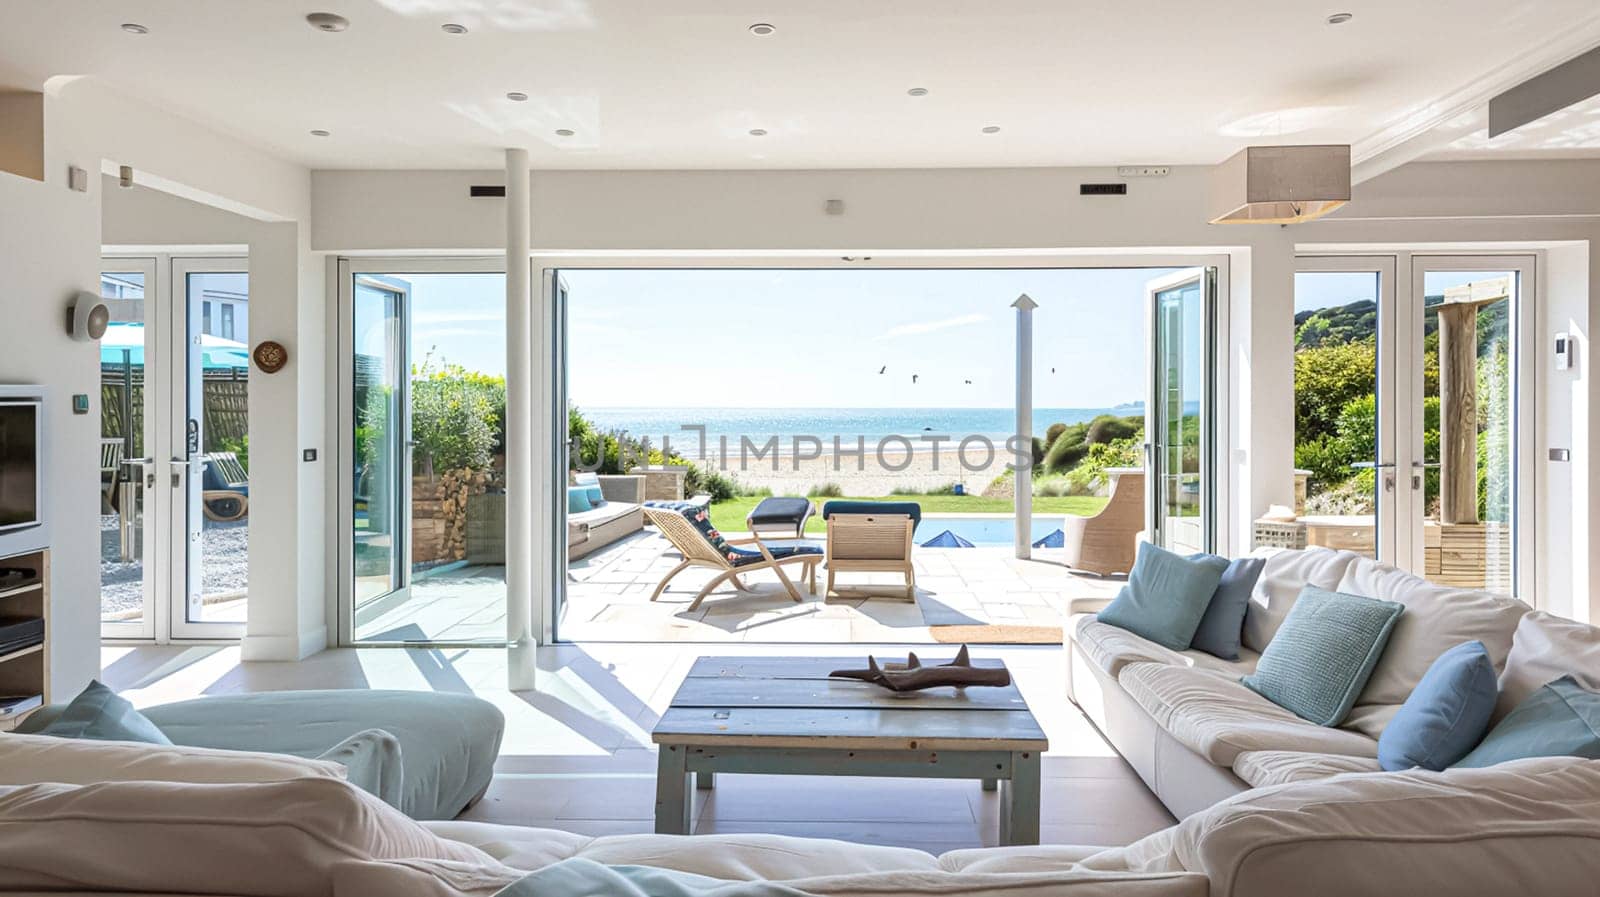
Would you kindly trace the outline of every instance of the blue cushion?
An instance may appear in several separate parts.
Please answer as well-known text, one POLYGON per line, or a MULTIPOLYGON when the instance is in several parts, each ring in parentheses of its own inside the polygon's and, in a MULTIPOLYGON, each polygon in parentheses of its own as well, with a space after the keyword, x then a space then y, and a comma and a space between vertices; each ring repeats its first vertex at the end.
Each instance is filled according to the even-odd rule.
POLYGON ((568 513, 579 513, 593 510, 585 487, 574 486, 568 488, 568 513))
POLYGON ((723 536, 711 525, 708 506, 684 501, 666 501, 652 500, 644 503, 648 507, 675 510, 691 523, 716 551, 731 562, 737 562, 742 550, 731 547, 723 536))
POLYGON ((1244 619, 1249 606, 1251 592, 1265 564, 1264 558, 1240 558, 1229 562, 1191 641, 1191 647, 1227 660, 1238 660, 1244 619))
POLYGON ((1242 679, 1243 684, 1300 717, 1318 725, 1332 727, 1342 723, 1367 682, 1404 607, 1400 604, 1325 590, 1306 585, 1259 660, 1255 673, 1242 679))
POLYGON ((1228 564, 1224 559, 1209 555, 1187 558, 1143 541, 1138 547, 1136 561, 1126 584, 1112 603, 1097 614, 1099 621, 1127 630, 1175 651, 1187 650, 1228 564))
POLYGON ((881 515, 900 514, 908 515, 913 523, 913 533, 922 518, 922 511, 919 503, 906 501, 882 501, 836 500, 826 502, 821 510, 824 520, 835 514, 877 514, 881 515))
POLYGON ((159 728, 124 699, 96 680, 68 704, 64 711, 36 734, 68 738, 116 741, 139 742, 170 746, 171 741, 159 728))
POLYGON ((1438 772, 1458 762, 1477 745, 1489 725, 1498 697, 1497 676, 1486 646, 1480 641, 1467 641, 1446 651, 1435 660, 1389 724, 1381 731, 1376 756, 1384 770, 1397 771, 1418 767, 1438 772))
POLYGON ((1485 767, 1512 760, 1533 757, 1569 756, 1588 759, 1600 759, 1600 694, 1586 690, 1571 676, 1565 676, 1542 687, 1518 705, 1486 736, 1480 744, 1457 763, 1456 767, 1485 767))
MULTIPOLYGON (((801 555, 823 555, 823 546, 811 543, 796 542, 774 544, 766 542, 766 547, 775 560, 801 555)), ((758 549, 746 549, 739 547, 729 547, 729 560, 736 567, 763 561, 765 558, 758 549)))
POLYGON ((603 491, 601 486, 597 485, 585 485, 582 488, 591 506, 597 506, 605 502, 603 491))

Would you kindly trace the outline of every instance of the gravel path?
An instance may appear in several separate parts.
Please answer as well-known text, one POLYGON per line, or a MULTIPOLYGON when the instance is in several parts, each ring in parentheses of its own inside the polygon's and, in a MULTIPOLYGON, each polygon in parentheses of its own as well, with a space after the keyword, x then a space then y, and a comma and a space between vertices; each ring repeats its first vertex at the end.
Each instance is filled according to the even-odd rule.
MULTIPOLYGON (((244 590, 248 583, 248 521, 222 522, 207 520, 203 523, 202 544, 203 594, 210 595, 244 590)), ((118 519, 116 515, 101 515, 101 589, 102 617, 120 612, 139 609, 142 603, 143 563, 138 558, 126 564, 118 561, 119 547, 118 519)))

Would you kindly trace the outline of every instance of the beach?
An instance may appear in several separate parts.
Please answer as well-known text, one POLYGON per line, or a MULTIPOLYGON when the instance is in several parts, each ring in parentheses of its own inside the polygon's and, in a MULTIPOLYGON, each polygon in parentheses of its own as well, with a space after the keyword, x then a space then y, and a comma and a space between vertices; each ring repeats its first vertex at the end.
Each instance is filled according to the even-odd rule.
POLYGON ((826 484, 838 485, 843 496, 884 496, 897 489, 914 492, 926 492, 959 483, 971 494, 980 495, 993 481, 1005 473, 1014 459, 999 442, 989 452, 987 442, 969 441, 964 452, 960 448, 918 446, 908 451, 903 443, 893 439, 881 447, 872 443, 864 453, 850 449, 834 454, 829 446, 816 455, 806 449, 758 457, 748 450, 742 458, 737 444, 731 445, 725 458, 713 449, 708 460, 697 462, 732 476, 743 487, 766 488, 779 495, 803 495, 826 484))

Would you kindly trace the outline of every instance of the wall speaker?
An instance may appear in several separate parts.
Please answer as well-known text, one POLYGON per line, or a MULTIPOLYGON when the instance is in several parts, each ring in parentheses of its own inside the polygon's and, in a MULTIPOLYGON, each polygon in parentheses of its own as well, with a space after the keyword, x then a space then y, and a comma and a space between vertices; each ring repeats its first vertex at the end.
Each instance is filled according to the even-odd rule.
POLYGON ((68 332, 73 339, 79 341, 91 341, 100 339, 105 333, 110 319, 109 309, 100 296, 87 291, 83 291, 76 294, 69 309, 68 322, 68 332))

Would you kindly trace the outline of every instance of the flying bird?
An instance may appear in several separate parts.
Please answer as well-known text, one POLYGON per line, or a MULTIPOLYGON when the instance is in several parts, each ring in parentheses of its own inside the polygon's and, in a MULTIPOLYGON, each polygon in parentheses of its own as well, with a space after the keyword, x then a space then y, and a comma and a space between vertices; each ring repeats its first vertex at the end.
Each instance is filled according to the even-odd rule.
POLYGON ((916 384, 918 380, 919 376, 920 375, 914 374, 912 376, 912 380, 913 384, 916 384))
POLYGON ((882 367, 881 366, 879 373, 881 375, 885 373, 886 369, 886 365, 882 367))
POLYGON ((970 379, 967 379, 963 382, 968 385, 970 385, 974 382, 970 379))

